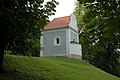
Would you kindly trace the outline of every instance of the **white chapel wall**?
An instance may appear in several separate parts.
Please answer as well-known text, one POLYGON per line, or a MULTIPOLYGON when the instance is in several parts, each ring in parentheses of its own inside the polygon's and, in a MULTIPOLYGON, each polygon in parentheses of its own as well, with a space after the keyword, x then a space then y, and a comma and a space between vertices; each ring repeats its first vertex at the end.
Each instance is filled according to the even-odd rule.
POLYGON ((77 25, 77 21, 75 16, 76 15, 72 14, 70 16, 70 21, 69 26, 77 31, 78 31, 77 25))

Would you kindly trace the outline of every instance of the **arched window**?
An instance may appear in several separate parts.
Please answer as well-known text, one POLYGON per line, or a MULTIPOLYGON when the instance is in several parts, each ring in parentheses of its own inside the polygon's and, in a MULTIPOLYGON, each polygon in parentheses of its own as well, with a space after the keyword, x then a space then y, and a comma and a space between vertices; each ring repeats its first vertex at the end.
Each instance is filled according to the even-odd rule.
POLYGON ((54 39, 54 45, 60 45, 60 36, 55 36, 54 39))

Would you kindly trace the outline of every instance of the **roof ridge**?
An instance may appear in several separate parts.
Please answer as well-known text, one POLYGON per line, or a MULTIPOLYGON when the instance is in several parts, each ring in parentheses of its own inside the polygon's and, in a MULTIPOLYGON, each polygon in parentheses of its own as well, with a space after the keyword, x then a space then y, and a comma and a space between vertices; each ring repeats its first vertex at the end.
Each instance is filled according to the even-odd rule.
POLYGON ((71 17, 69 16, 65 16, 61 17, 58 17, 53 19, 53 20, 56 19, 68 17, 71 17))

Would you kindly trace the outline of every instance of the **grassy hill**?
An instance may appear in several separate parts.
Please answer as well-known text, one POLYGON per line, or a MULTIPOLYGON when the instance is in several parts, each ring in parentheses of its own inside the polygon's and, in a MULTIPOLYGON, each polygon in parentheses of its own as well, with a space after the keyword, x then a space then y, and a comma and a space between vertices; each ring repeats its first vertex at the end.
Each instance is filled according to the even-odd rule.
POLYGON ((31 57, 15 56, 6 56, 4 65, 6 69, 6 73, 0 74, 0 80, 120 80, 120 78, 116 77, 105 72, 89 64, 84 61, 80 60, 65 58, 37 58, 31 57))

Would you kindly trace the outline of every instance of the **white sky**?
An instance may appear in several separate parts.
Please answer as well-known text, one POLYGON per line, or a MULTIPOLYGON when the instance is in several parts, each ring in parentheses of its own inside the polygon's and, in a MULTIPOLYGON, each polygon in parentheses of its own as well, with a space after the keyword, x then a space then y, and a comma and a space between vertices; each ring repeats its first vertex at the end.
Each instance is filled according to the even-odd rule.
MULTIPOLYGON (((75 8, 75 4, 77 0, 55 0, 60 3, 59 4, 58 6, 57 4, 56 11, 55 15, 49 17, 50 21, 54 19, 55 18, 59 17, 68 16, 73 13, 73 12, 75 8)), ((46 0, 44 1, 48 1, 50 0, 46 0)))

